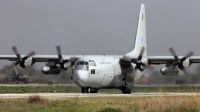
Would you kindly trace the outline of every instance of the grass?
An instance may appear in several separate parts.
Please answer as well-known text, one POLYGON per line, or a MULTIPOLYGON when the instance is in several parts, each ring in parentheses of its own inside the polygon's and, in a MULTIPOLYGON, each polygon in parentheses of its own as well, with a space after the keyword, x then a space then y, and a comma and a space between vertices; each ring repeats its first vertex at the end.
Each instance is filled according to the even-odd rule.
MULTIPOLYGON (((38 86, 20 87, 6 87, 2 86, 4 87, 0 87, 0 94, 5 93, 50 93, 54 92, 59 93, 80 93, 81 91, 80 87, 76 86, 38 86)), ((169 86, 167 87, 133 87, 135 88, 131 91, 134 93, 135 92, 161 92, 159 91, 166 92, 199 92, 200 88, 198 85, 198 87, 192 86, 191 87, 187 86, 169 87, 169 86)), ((97 92, 101 93, 121 93, 121 90, 117 89, 102 89, 97 92)))
POLYGON ((0 111, 5 112, 3 111, 10 112, 19 112, 23 111, 36 112, 58 112, 56 111, 63 112, 116 112, 195 112, 200 111, 200 97, 197 93, 192 96, 171 96, 149 97, 109 97, 103 98, 104 97, 99 97, 77 98, 79 97, 71 98, 42 98, 39 96, 32 96, 28 98, 18 99, 0 99, 0 111))

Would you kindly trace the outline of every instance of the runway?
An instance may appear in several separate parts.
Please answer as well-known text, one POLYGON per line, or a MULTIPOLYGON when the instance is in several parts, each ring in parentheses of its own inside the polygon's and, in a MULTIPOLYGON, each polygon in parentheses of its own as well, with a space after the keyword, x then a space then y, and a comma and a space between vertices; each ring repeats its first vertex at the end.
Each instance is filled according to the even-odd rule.
MULTIPOLYGON (((42 86, 40 87, 45 86, 77 86, 77 85, 73 83, 71 84, 54 84, 50 85, 46 84, 0 84, 0 87, 31 87, 32 86, 33 87, 42 86)), ((146 84, 136 84, 133 86, 138 87, 181 87, 179 86, 183 87, 181 86, 188 87, 200 87, 200 84, 186 84, 182 85, 168 84, 150 84, 152 85, 146 84)))
POLYGON ((140 93, 124 94, 102 94, 98 93, 100 94, 92 93, 89 94, 85 93, 30 93, 28 94, 0 94, 0 98, 2 99, 3 98, 27 98, 31 96, 35 96, 38 95, 43 98, 57 98, 74 97, 141 97, 158 96, 192 96, 197 95, 199 96, 200 94, 198 93, 140 93))

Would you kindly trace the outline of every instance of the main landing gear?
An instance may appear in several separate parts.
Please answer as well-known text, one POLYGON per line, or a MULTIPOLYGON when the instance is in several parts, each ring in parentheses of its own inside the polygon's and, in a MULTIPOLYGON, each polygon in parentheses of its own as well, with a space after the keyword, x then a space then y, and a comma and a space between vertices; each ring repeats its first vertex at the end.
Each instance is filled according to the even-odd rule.
POLYGON ((126 84, 125 86, 121 88, 123 94, 131 94, 131 90, 130 90, 126 87, 128 87, 126 84))
POLYGON ((96 89, 89 87, 82 87, 81 90, 82 93, 97 93, 98 91, 98 89, 96 89))

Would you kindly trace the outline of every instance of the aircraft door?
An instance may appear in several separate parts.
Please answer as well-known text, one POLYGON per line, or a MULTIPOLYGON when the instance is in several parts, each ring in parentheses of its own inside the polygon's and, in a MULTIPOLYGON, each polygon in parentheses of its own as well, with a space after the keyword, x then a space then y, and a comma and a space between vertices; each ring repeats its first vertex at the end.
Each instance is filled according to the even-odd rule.
POLYGON ((101 78, 99 71, 99 69, 96 64, 94 60, 89 60, 89 71, 88 84, 93 87, 100 87, 102 79, 101 78))

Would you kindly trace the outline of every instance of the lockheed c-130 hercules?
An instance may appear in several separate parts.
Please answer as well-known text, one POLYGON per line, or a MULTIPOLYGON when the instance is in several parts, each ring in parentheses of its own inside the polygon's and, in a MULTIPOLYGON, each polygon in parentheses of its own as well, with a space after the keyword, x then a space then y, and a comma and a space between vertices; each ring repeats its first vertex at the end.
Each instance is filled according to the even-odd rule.
POLYGON ((57 48, 58 55, 35 55, 34 51, 27 55, 20 55, 15 47, 12 48, 17 57, 14 55, 0 55, 0 59, 12 61, 16 61, 13 65, 19 65, 23 68, 25 67, 29 67, 36 62, 46 62, 47 64, 43 67, 41 71, 45 74, 49 75, 52 74, 56 75, 63 71, 70 70, 74 81, 77 85, 81 87, 82 93, 97 93, 99 89, 113 88, 117 88, 121 90, 125 94, 130 94, 132 89, 133 89, 134 85, 142 75, 146 69, 151 68, 151 64, 166 64, 166 67, 161 68, 160 71, 162 75, 176 75, 179 73, 179 69, 183 71, 187 75, 189 75, 186 69, 193 63, 200 63, 200 56, 192 56, 194 52, 190 51, 186 56, 177 56, 172 47, 169 50, 173 56, 147 56, 146 25, 146 20, 145 7, 142 3, 139 15, 139 19, 136 36, 134 49, 130 52, 124 55, 118 55, 100 56, 96 55, 92 56, 86 55, 61 55, 61 51, 59 45, 57 48))

